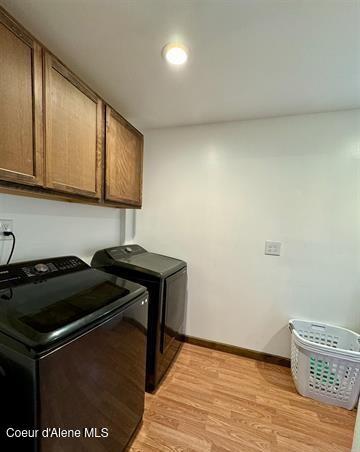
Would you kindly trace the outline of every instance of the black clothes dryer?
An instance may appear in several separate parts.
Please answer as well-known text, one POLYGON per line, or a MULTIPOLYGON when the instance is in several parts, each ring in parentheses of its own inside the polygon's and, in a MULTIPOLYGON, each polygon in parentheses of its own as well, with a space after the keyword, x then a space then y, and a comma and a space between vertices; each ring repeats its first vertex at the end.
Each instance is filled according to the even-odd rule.
POLYGON ((146 390, 150 392, 154 391, 175 357, 180 347, 184 325, 187 279, 187 265, 184 261, 158 254, 148 252, 139 245, 127 245, 101 250, 95 253, 91 265, 105 271, 139 283, 147 288, 149 292, 149 305, 148 330, 146 384, 146 390))
POLYGON ((145 288, 137 284, 91 268, 78 257, 66 257, 19 263, 0 267, 0 451, 49 452, 57 451, 76 452, 94 451, 103 452, 124 450, 141 421, 144 408, 148 293, 145 288), (19 431, 25 432, 25 436, 15 439, 19 431), (81 432, 76 437, 74 432, 81 432))

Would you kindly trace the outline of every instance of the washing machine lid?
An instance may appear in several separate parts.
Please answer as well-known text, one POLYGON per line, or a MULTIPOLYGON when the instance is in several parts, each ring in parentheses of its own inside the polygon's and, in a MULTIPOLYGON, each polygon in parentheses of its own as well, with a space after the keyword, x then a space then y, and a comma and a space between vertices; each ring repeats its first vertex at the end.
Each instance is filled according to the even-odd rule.
POLYGON ((27 262, 5 266, 0 266, 0 331, 34 349, 46 349, 69 336, 80 334, 98 321, 120 309, 139 296, 145 294, 146 290, 143 286, 91 268, 77 257, 66 257, 27 262))
POLYGON ((175 258, 159 254, 148 252, 138 245, 128 245, 108 249, 106 250, 111 260, 117 265, 131 270, 161 278, 164 278, 178 271, 186 266, 186 262, 175 258))

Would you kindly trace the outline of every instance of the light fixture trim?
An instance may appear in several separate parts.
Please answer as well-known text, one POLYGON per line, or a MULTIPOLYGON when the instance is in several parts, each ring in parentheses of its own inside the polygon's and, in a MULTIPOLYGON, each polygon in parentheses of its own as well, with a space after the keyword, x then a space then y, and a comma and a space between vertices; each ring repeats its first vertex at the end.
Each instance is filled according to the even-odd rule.
POLYGON ((179 66, 185 64, 188 59, 188 49, 185 45, 178 43, 170 43, 166 45, 165 45, 162 52, 165 59, 169 64, 179 66))

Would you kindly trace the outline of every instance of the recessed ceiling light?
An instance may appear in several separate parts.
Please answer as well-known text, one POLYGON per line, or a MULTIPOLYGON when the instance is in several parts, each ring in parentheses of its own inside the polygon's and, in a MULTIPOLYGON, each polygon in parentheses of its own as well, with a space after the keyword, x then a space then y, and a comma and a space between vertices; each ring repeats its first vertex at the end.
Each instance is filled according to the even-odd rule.
POLYGON ((188 57, 188 50, 184 45, 176 43, 171 43, 166 45, 163 49, 163 55, 166 60, 171 64, 176 65, 181 65, 185 63, 187 61, 188 57))

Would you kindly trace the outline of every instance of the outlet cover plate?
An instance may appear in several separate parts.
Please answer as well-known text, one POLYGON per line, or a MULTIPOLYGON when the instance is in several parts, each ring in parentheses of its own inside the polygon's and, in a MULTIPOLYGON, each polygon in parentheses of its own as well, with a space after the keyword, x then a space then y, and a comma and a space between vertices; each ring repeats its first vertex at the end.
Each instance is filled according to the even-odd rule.
POLYGON ((281 252, 281 242, 277 241, 267 241, 269 240, 265 241, 265 255, 280 256, 281 252))
POLYGON ((7 240, 12 240, 12 237, 10 236, 4 236, 3 233, 5 231, 9 231, 13 232, 13 220, 11 219, 0 219, 0 241, 7 240))

